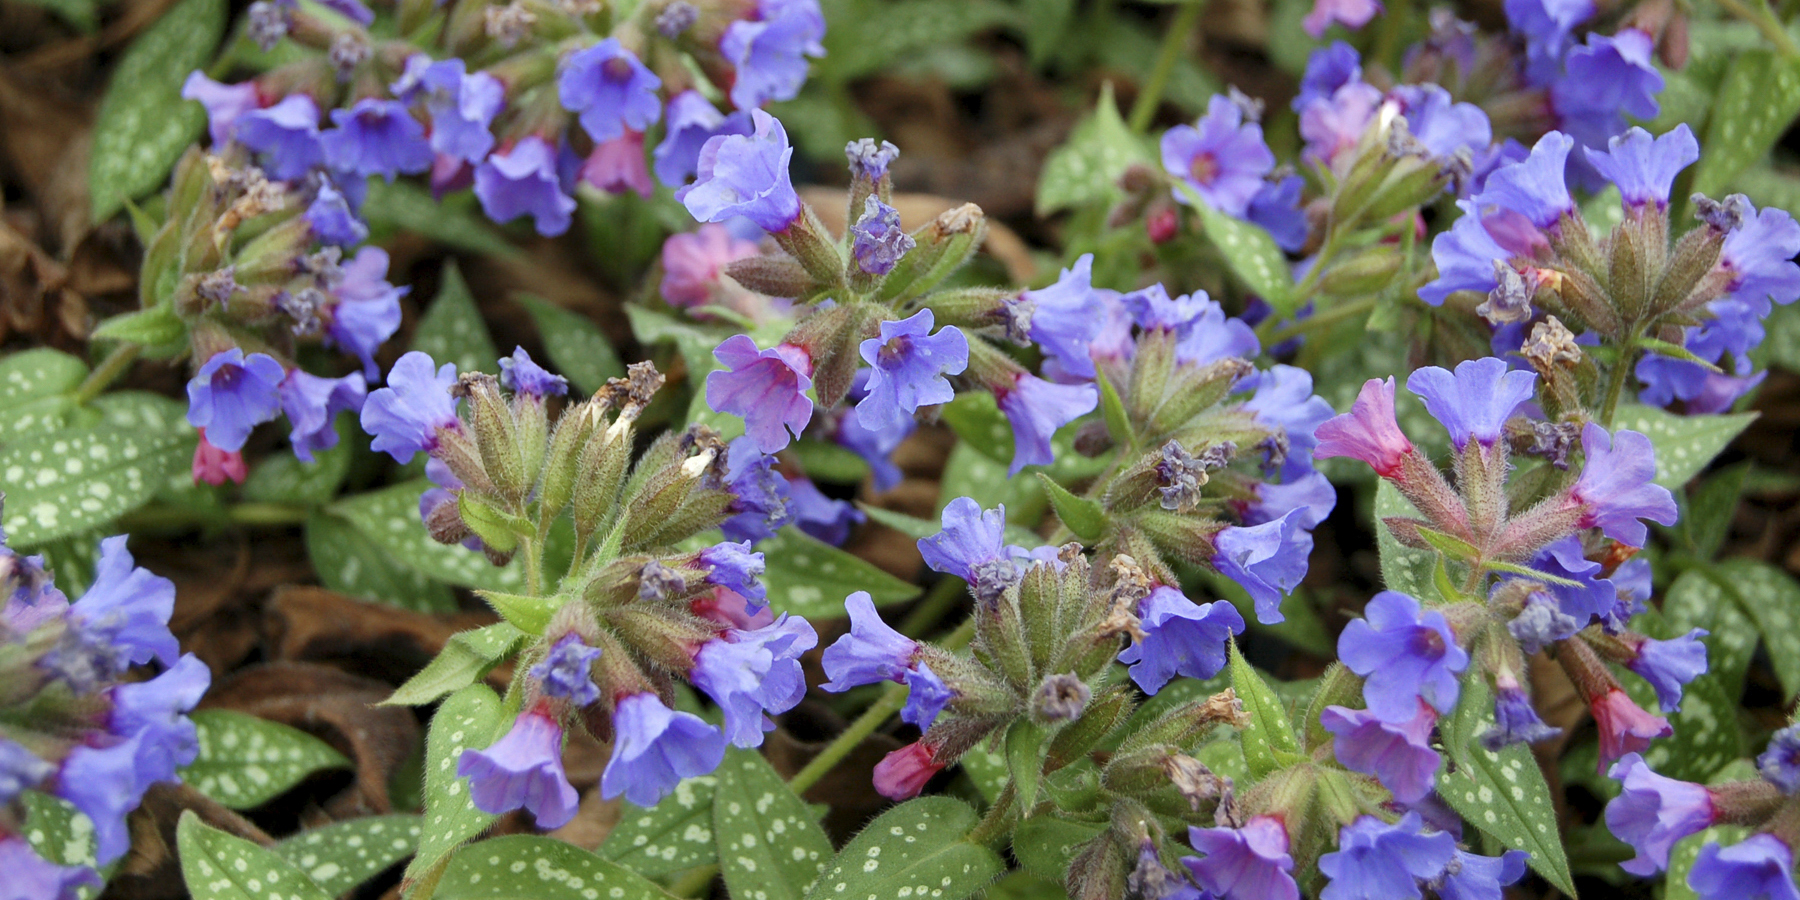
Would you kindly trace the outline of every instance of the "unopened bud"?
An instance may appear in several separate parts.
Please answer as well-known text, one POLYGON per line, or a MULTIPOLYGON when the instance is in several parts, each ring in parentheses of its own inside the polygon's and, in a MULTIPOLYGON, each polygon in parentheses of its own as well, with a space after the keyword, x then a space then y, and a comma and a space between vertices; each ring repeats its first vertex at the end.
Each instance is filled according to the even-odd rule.
POLYGON ((1695 208, 1695 216, 1711 228, 1717 231, 1727 233, 1739 229, 1750 215, 1751 205, 1747 197, 1742 194, 1730 194, 1722 201, 1715 201, 1702 194, 1696 193, 1690 198, 1695 208))
POLYGON ((511 49, 527 37, 537 22, 537 16, 517 1, 508 5, 485 7, 483 24, 486 35, 504 48, 511 49))
POLYGON ((1043 680, 1033 696, 1031 711, 1034 718, 1047 723, 1057 723, 1071 721, 1082 715, 1092 698, 1092 692, 1088 685, 1073 673, 1050 675, 1043 680))
POLYGON ((1405 256, 1393 247, 1377 244, 1343 260, 1329 265, 1320 279, 1319 290, 1325 294, 1342 297, 1352 297, 1379 292, 1391 283, 1405 256))
POLYGON ((1193 811, 1198 811, 1202 803, 1217 799, 1226 783, 1197 759, 1180 753, 1167 758, 1164 763, 1164 773, 1173 785, 1188 801, 1193 811))
POLYGON ((640 571, 638 594, 639 599, 648 602, 660 602, 678 598, 686 595, 688 588, 687 582, 678 572, 663 565, 654 559, 644 564, 640 571))
POLYGON ((477 447, 485 470, 502 497, 514 503, 521 503, 532 485, 527 478, 527 469, 521 458, 516 426, 512 413, 499 391, 496 378, 484 373, 463 373, 453 393, 469 399, 477 447))
POLYGON ((724 268, 724 273, 747 289, 766 296, 799 299, 808 298, 825 286, 795 260, 785 256, 752 256, 730 262, 724 268))

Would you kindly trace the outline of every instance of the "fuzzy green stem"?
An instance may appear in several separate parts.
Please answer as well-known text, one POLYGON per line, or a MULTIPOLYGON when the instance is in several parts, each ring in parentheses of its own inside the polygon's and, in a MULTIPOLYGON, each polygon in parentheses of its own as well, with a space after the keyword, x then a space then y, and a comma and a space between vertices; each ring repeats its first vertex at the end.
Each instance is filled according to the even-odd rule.
POLYGON ((1609 370, 1601 412, 1597 422, 1610 431, 1615 413, 1622 396, 1625 384, 1634 366, 1636 354, 1634 335, 1619 349, 1618 358, 1609 370))
MULTIPOLYGON (((1272 346, 1295 337, 1302 336, 1357 316, 1366 314, 1373 310, 1379 298, 1375 294, 1337 305, 1306 319, 1292 322, 1283 327, 1270 329, 1267 334, 1259 335, 1265 346, 1272 346)), ((1277 320, 1272 316, 1267 323, 1274 324, 1277 320)))
POLYGON ((527 595, 535 597, 542 595, 543 543, 537 535, 521 536, 520 547, 521 564, 524 568, 527 595))
POLYGON ((1200 19, 1204 4, 1203 0, 1190 0, 1179 9, 1169 27, 1149 78, 1138 94, 1129 115, 1128 125, 1134 134, 1145 134, 1159 106, 1177 63, 1189 44, 1200 19))
POLYGON ((1800 58, 1800 48, 1768 7, 1765 0, 1719 0, 1721 6, 1733 15, 1751 24, 1784 56, 1790 59, 1800 58))
POLYGON ((72 399, 78 405, 84 405, 95 398, 129 369, 142 350, 142 346, 134 342, 124 342, 114 347, 98 367, 93 370, 76 389, 72 399))
POLYGON ((1017 818, 1017 795, 1014 784, 1009 781, 983 817, 966 838, 969 842, 998 849, 1002 841, 1012 830, 1017 818))

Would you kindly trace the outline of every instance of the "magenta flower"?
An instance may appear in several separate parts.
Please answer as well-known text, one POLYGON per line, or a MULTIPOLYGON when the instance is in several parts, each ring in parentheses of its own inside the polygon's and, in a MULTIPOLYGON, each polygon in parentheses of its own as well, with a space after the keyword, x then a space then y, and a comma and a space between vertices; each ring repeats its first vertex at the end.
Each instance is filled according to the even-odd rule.
POLYGON ((1703 786, 1665 777, 1653 771, 1636 751, 1625 755, 1608 770, 1608 776, 1621 782, 1622 792, 1606 805, 1605 816, 1607 827, 1614 835, 1637 850, 1637 857, 1620 865, 1626 871, 1645 878, 1667 869, 1671 849, 1675 843, 1712 825, 1717 819, 1711 792, 1703 786))
POLYGON ((757 244, 734 237, 726 226, 708 223, 700 226, 695 232, 673 234, 664 243, 661 253, 664 272, 660 287, 663 298, 671 305, 690 308, 717 303, 723 288, 721 281, 724 267, 729 263, 758 255, 757 244))
POLYGON ((523 711, 505 736, 484 750, 464 749, 456 767, 458 776, 469 778, 470 799, 479 810, 495 815, 523 808, 531 810, 540 828, 548 830, 567 824, 577 809, 579 796, 567 779, 562 762, 563 728, 542 705, 523 711))
POLYGON ((810 357, 803 348, 785 343, 767 350, 758 350, 754 340, 746 335, 738 334, 726 339, 714 350, 714 356, 727 370, 710 372, 706 381, 706 402, 715 411, 738 415, 745 420, 746 432, 762 453, 774 453, 787 446, 791 439, 799 436, 811 419, 814 404, 805 394, 812 385, 810 357))
POLYGON ((1340 23, 1352 31, 1359 29, 1365 25, 1384 8, 1380 0, 1314 0, 1313 7, 1302 20, 1303 29, 1314 39, 1321 38, 1332 23, 1340 23))
POLYGON ((1317 459, 1348 457, 1368 463, 1382 478, 1392 478, 1398 473, 1405 456, 1413 452, 1413 445, 1399 429, 1394 410, 1395 385, 1392 376, 1385 380, 1369 379, 1363 386, 1350 412, 1335 417, 1318 426, 1315 433, 1318 443, 1313 455, 1317 459))
POLYGON ((583 163, 577 180, 610 194, 618 195, 629 191, 647 199, 654 193, 655 187, 645 161, 644 148, 644 136, 642 132, 629 131, 616 138, 598 144, 583 163))
POLYGON ((1600 763, 1602 767, 1628 753, 1641 752, 1649 748, 1651 739, 1671 736, 1674 731, 1666 719, 1646 712, 1633 701, 1619 687, 1612 687, 1605 693, 1589 700, 1591 711, 1596 720, 1600 742, 1600 763))
POLYGON ((917 796, 931 778, 946 767, 946 763, 936 761, 933 749, 920 740, 889 753, 873 769, 873 784, 878 793, 891 800, 900 801, 917 796))

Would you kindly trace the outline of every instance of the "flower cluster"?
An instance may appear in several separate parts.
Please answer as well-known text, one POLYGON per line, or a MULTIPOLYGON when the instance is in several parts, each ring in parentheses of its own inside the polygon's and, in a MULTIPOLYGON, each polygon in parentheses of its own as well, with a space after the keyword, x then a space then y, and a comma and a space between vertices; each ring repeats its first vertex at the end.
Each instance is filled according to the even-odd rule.
POLYGON ((187 717, 210 685, 212 672, 195 655, 181 653, 168 625, 176 597, 173 583, 135 565, 123 535, 102 539, 93 584, 73 603, 56 587, 40 556, 21 556, 0 538, 0 682, 7 686, 0 705, 0 854, 10 895, 58 899, 75 896, 76 887, 99 887, 98 876, 87 868, 58 866, 39 857, 25 839, 23 792, 40 791, 69 802, 93 823, 97 863, 104 866, 122 857, 131 843, 125 819, 153 784, 177 781, 177 769, 194 761, 199 748, 195 726, 187 717), (136 682, 125 677, 130 670, 155 663, 161 674, 136 682))

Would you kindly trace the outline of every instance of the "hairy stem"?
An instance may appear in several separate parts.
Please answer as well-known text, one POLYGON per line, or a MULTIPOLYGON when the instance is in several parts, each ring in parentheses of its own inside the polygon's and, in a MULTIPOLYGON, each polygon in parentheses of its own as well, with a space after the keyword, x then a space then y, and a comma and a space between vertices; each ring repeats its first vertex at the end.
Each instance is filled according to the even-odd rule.
POLYGON ((114 347, 98 367, 93 370, 76 389, 72 399, 78 405, 83 405, 91 401, 127 371, 138 356, 142 349, 141 345, 133 342, 126 342, 114 347))

